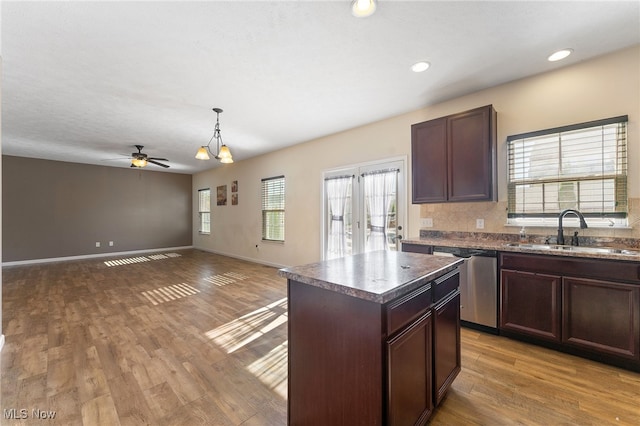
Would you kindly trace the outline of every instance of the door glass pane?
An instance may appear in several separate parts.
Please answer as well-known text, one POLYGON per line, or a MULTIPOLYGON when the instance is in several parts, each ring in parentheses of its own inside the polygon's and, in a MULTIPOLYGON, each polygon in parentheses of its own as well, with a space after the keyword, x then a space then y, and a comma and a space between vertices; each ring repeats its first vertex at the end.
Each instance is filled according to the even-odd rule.
POLYGON ((380 250, 389 250, 393 251, 397 250, 397 221, 396 214, 397 182, 398 170, 382 170, 363 174, 364 184, 364 194, 366 209, 365 252, 380 250))
POLYGON ((352 186, 353 176, 342 176, 325 180, 325 193, 327 210, 326 215, 327 222, 326 224, 328 232, 327 234, 325 258, 330 259, 352 254, 353 243, 352 196, 352 186))

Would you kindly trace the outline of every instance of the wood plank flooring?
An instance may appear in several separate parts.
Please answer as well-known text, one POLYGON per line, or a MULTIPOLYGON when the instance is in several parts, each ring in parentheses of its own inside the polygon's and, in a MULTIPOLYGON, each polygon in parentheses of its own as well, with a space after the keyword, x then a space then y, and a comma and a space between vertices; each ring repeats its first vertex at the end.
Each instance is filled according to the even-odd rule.
MULTIPOLYGON (((126 259, 99 259, 3 268, 3 326, 6 342, 1 354, 0 424, 117 425, 286 425, 287 341, 286 281, 277 276, 277 269, 194 250, 126 259)), ((640 425, 640 374, 483 333, 462 329, 463 369, 430 423, 436 425, 640 425)))

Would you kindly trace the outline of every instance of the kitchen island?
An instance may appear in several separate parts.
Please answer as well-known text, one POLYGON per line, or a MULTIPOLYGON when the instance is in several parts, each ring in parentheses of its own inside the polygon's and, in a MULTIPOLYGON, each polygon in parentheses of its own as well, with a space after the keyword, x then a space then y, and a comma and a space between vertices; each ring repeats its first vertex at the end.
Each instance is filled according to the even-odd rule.
POLYGON ((463 260, 411 253, 378 251, 280 270, 280 274, 288 279, 288 335, 288 417, 290 425, 387 425, 424 424, 443 397, 460 369, 459 265, 463 260))

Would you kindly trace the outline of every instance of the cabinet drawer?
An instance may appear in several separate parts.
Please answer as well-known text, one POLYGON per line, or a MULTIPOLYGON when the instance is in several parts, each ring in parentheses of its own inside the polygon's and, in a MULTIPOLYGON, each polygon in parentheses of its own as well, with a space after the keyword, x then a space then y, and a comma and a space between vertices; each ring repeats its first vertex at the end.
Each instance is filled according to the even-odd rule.
POLYGON ((428 283, 423 286, 404 296, 388 304, 386 308, 387 324, 387 335, 390 336, 401 328, 417 318, 431 307, 433 303, 432 284, 428 283))
POLYGON ((437 303, 445 297, 455 290, 459 288, 459 270, 455 270, 435 280, 433 284, 434 303, 437 303))
POLYGON ((402 243, 402 251, 405 252, 421 253, 426 254, 432 254, 432 246, 428 245, 417 244, 407 243, 402 243))

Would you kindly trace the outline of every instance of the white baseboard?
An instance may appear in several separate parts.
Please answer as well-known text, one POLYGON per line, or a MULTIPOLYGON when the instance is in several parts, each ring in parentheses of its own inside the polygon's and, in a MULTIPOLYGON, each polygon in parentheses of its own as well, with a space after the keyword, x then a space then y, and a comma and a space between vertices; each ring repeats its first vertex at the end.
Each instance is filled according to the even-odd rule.
POLYGON ((211 253, 219 255, 233 258, 263 265, 278 268, 285 268, 288 266, 275 263, 265 261, 258 259, 241 256, 234 254, 223 252, 201 247, 194 247, 194 249, 200 250, 211 253))
POLYGON ((5 340, 5 336, 2 334, 0 334, 0 352, 1 352, 4 345, 5 340))
POLYGON ((114 256, 135 255, 146 253, 153 253, 157 252, 190 249, 195 248, 192 246, 183 246, 179 247, 172 247, 153 249, 140 250, 117 252, 112 252, 96 254, 72 256, 53 258, 38 259, 18 261, 2 262, 2 266, 9 266, 24 265, 57 262, 75 260, 83 260, 95 258, 101 258, 114 256))

